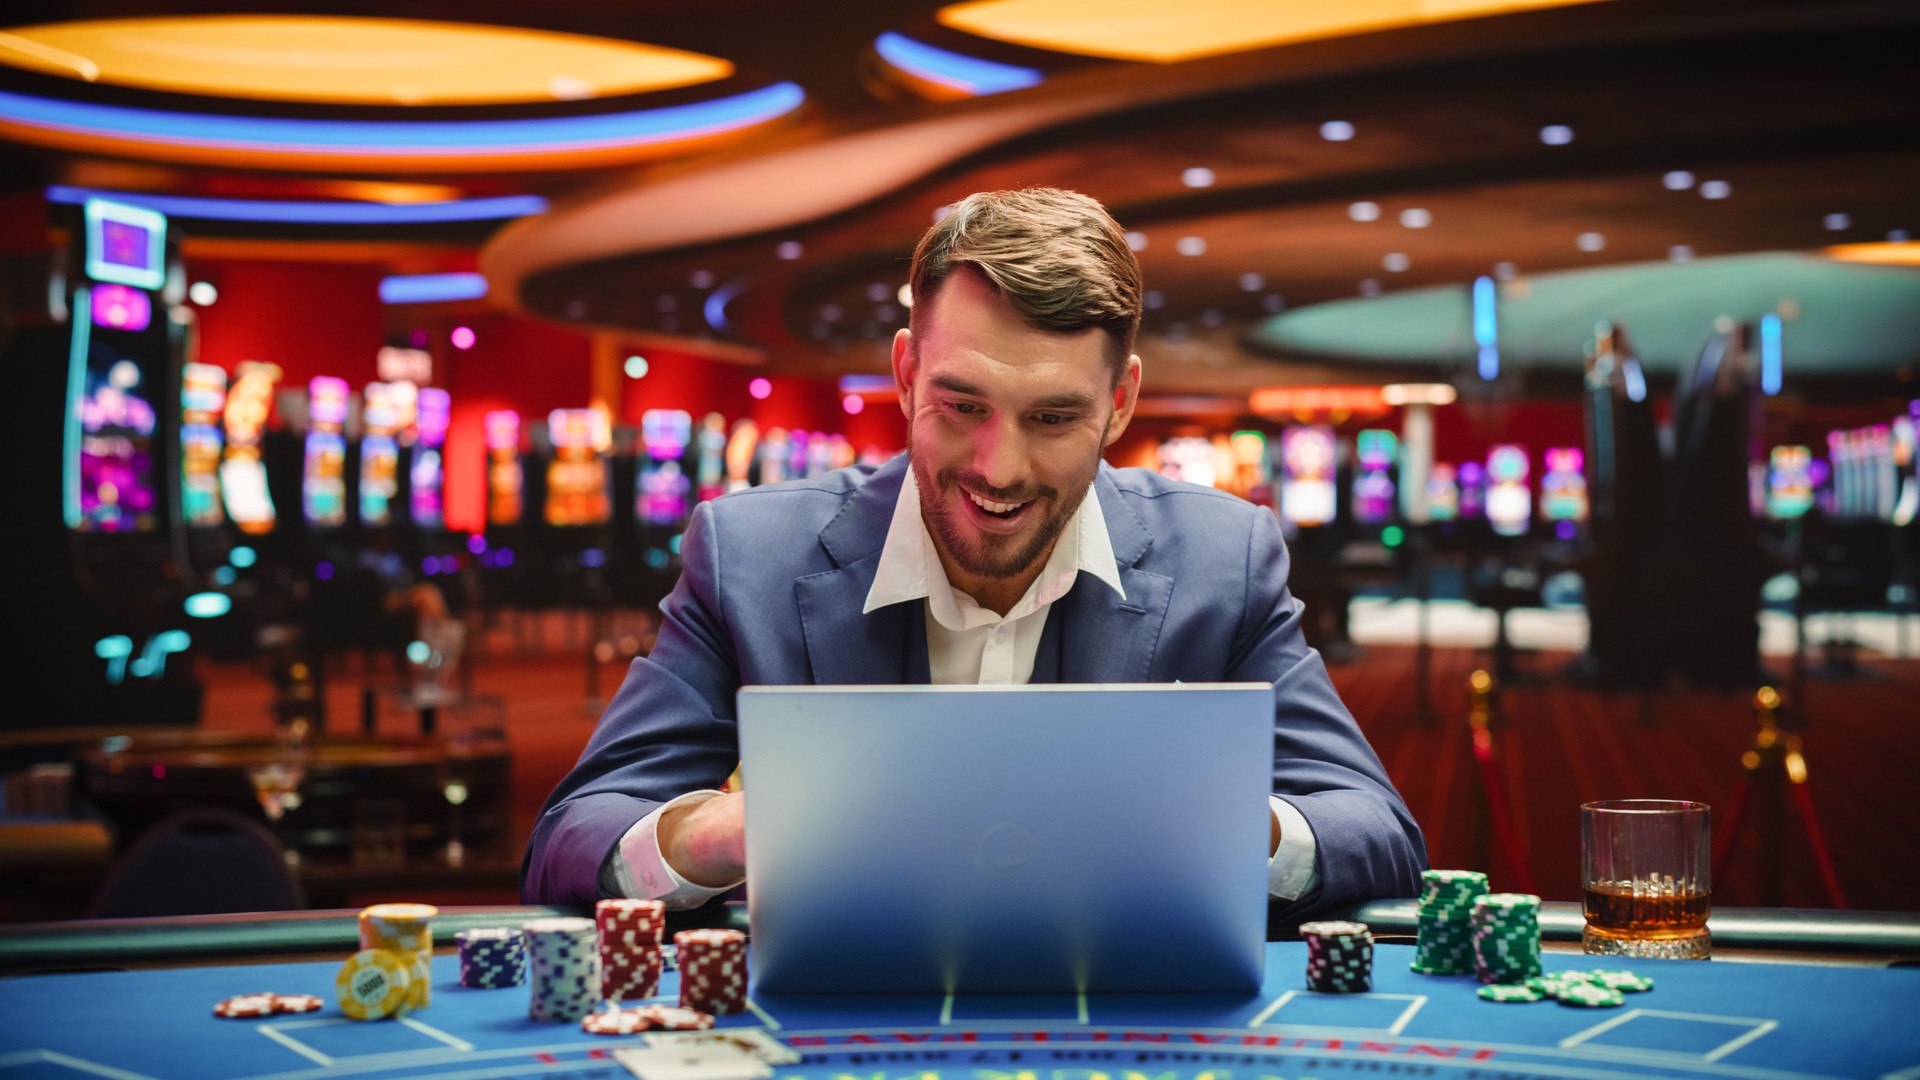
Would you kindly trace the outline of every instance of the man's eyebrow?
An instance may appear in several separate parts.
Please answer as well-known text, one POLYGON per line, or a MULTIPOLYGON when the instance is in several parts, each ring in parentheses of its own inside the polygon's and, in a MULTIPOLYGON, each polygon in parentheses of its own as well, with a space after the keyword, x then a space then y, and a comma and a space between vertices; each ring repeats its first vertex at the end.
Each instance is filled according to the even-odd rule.
POLYGON ((1096 401, 1092 395, 1081 392, 1069 392, 1041 398, 1032 404, 1031 408, 1039 410, 1059 410, 1064 411, 1090 408, 1096 401))
POLYGON ((937 388, 965 396, 981 397, 985 396, 979 388, 952 376, 938 375, 931 377, 929 381, 937 388))

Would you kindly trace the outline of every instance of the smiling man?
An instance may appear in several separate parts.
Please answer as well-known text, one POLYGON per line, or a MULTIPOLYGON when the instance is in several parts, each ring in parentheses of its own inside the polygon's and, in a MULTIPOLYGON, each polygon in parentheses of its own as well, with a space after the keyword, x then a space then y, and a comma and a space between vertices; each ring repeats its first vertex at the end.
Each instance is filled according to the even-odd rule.
POLYGON ((910 432, 908 453, 884 464, 750 490, 699 506, 683 541, 684 568, 651 656, 637 660, 574 769, 553 793, 535 829, 522 876, 527 901, 584 904, 606 895, 648 896, 691 907, 739 884, 744 874, 743 794, 716 790, 738 761, 734 696, 740 685, 965 683, 1270 682, 1276 690, 1269 891, 1295 917, 1336 903, 1415 894, 1426 857, 1419 830, 1300 632, 1300 605, 1286 589, 1287 557, 1273 514, 1224 493, 1104 464, 1100 456, 1126 429, 1138 400, 1143 365, 1132 349, 1143 303, 1140 271, 1119 227, 1094 199, 1047 188, 977 194, 959 203, 923 237, 912 262, 912 325, 895 337, 891 361, 910 432))

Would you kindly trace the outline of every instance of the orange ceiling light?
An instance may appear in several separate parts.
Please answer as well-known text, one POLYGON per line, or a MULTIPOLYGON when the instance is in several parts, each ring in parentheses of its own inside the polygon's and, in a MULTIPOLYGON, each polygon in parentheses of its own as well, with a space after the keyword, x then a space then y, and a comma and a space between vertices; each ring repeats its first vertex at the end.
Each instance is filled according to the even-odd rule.
POLYGON ((0 64, 90 82, 173 93, 258 100, 354 105, 461 106, 515 104, 631 95, 704 83, 730 77, 733 65, 719 58, 639 43, 529 29, 398 19, 314 16, 214 15, 81 21, 13 28, 0 34, 0 64))
POLYGON ((1248 400, 1249 411, 1261 416, 1302 418, 1326 416, 1338 417, 1382 415, 1392 411, 1381 386, 1327 386, 1292 386, 1259 388, 1252 391, 1248 400))
POLYGON ((1043 49, 1126 61, 1168 63, 1335 37, 1536 9, 1600 2, 1595 0, 1202 0, 1171 4, 1161 0, 971 0, 942 8, 936 16, 941 24, 973 35, 1043 49))
POLYGON ((1823 253, 1830 259, 1851 262, 1920 267, 1920 243, 1909 241, 1892 241, 1881 243, 1863 243, 1828 246, 1823 253))

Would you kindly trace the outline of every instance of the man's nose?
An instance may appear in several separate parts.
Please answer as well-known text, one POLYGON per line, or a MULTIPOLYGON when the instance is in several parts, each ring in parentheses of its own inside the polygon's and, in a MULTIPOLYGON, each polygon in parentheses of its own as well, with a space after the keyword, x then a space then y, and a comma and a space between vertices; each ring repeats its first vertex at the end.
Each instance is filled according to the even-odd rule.
POLYGON ((1003 490, 1020 487, 1026 479, 1028 465, 1025 446, 1025 436, 1016 417, 1003 417, 983 426, 975 446, 974 469, 991 487, 1003 490))

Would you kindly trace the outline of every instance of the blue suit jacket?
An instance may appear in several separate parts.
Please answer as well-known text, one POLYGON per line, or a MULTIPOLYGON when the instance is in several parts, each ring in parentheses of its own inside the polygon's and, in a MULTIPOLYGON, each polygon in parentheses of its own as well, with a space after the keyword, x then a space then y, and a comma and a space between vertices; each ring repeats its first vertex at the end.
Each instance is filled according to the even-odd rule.
MULTIPOLYGON (((813 480, 752 489, 698 506, 683 540, 683 576, 662 606, 665 618, 651 656, 636 660, 573 770, 552 793, 534 830, 523 869, 523 895, 530 903, 587 904, 602 896, 599 868, 627 830, 661 803, 687 791, 720 786, 738 763, 735 694, 741 685, 930 683, 923 603, 902 603, 862 615, 907 465, 904 454, 882 465, 841 470, 813 480)), ((1426 859, 1421 833, 1300 630, 1300 605, 1286 589, 1288 559, 1273 513, 1219 491, 1102 464, 1095 482, 1125 591, 1124 601, 1098 580, 1082 579, 1048 613, 1032 681, 1078 683, 1256 681, 1275 684, 1276 718, 1273 791, 1299 808, 1317 837, 1319 887, 1288 914, 1360 899, 1415 895, 1426 859)))

